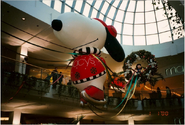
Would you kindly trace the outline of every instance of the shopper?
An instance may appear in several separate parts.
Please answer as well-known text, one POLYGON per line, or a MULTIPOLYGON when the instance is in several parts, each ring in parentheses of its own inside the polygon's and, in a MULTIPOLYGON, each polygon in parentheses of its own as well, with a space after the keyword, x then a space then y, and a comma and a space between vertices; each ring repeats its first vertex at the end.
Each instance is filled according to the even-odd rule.
POLYGON ((70 79, 69 82, 68 81, 67 85, 72 85, 72 81, 70 79))
POLYGON ((157 87, 157 98, 160 99, 161 99, 161 95, 162 97, 161 92, 161 91, 159 87, 157 87))
POLYGON ((167 85, 166 87, 166 98, 171 98, 171 91, 169 87, 167 85))
POLYGON ((60 72, 59 77, 60 77, 59 82, 59 84, 63 84, 62 83, 64 77, 62 73, 63 72, 60 72))
POLYGON ((57 67, 55 67, 55 69, 52 72, 53 83, 54 83, 53 86, 54 89, 56 89, 56 84, 57 84, 57 82, 55 82, 57 79, 58 78, 58 71, 57 71, 57 67), (55 83, 54 82, 55 82, 55 83))

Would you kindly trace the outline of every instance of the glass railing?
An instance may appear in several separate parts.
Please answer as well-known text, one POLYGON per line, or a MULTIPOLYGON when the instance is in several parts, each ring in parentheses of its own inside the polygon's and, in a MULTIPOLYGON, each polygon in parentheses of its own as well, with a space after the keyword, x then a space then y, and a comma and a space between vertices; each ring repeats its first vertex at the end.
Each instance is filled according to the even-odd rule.
POLYGON ((18 61, 14 59, 4 56, 1 55, 1 65, 2 69, 1 69, 2 71, 13 72, 15 71, 16 67, 20 68, 19 73, 22 74, 26 74, 30 77, 35 77, 41 79, 45 79, 50 73, 51 75, 51 71, 47 69, 37 66, 27 63, 18 61))
MULTIPOLYGON (((38 67, 30 64, 24 63, 26 66, 26 74, 22 74, 14 71, 14 68, 16 64, 16 61, 2 56, 2 60, 1 61, 2 65, 1 80, 2 91, 10 87, 6 87, 9 86, 16 88, 13 90, 17 90, 22 84, 22 89, 26 90, 26 92, 35 91, 43 96, 48 93, 50 93, 51 88, 53 91, 51 94, 55 94, 59 97, 66 97, 75 99, 79 102, 80 97, 80 93, 78 89, 74 86, 70 85, 57 84, 57 85, 56 89, 53 89, 50 80, 46 79, 47 75, 49 75, 49 70, 38 67), (35 77, 33 73, 32 76, 29 71, 34 68, 41 72, 41 76, 35 75, 35 77), (24 84, 22 83, 25 82, 24 84)), ((184 108, 184 98, 182 97, 175 97, 168 99, 164 98, 160 99, 154 98, 156 99, 133 99, 133 98, 128 101, 125 107, 125 110, 153 110, 161 108, 171 108, 169 107, 178 108, 184 108), (137 108, 140 107, 142 108, 137 108)), ((105 106, 107 109, 111 109, 116 107, 116 106, 120 105, 119 110, 125 104, 127 99, 125 98, 124 102, 123 99, 124 98, 105 96, 107 103, 105 106)), ((143 91, 140 91, 140 96, 142 96, 142 93, 147 93, 143 91)))
POLYGON ((36 90, 42 92, 40 93, 44 92, 45 93, 49 91, 49 89, 50 81, 45 78, 49 75, 50 71, 46 69, 36 66, 26 63, 17 61, 11 58, 7 57, 1 55, 1 82, 2 86, 9 85, 9 86, 20 87, 22 84, 22 88, 29 90, 36 90), (15 71, 15 67, 21 67, 23 71, 22 73, 18 72, 15 71), (37 73, 34 74, 30 72, 33 70, 37 70, 37 72, 41 72, 39 74, 37 73))
POLYGON ((17 72, 11 71, 13 72, 4 71, 4 69, 1 73, 1 78, 2 76, 1 80, 2 90, 3 92, 3 89, 8 89, 5 87, 10 86, 15 88, 15 90, 21 87, 22 88, 28 90, 26 91, 35 90, 39 92, 37 93, 45 93, 49 92, 49 89, 50 81, 44 79, 40 79, 35 77, 30 77, 26 74, 21 74, 17 72))
POLYGON ((63 96, 68 97, 79 99, 80 98, 80 94, 79 90, 75 87, 71 85, 66 85, 60 84, 62 85, 58 85, 57 92, 57 93, 59 97, 63 96))
POLYGON ((49 78, 47 77, 51 75, 51 71, 47 69, 42 68, 34 65, 22 62, 17 61, 8 57, 2 56, 1 64, 2 68, 1 73, 2 80, 1 78, 2 88, 2 89, 6 89, 7 86, 12 86, 10 87, 18 88, 14 90, 16 90, 21 86, 21 89, 26 89, 28 93, 29 92, 34 90, 43 95, 47 93, 50 93, 51 88, 52 90, 52 94, 56 94, 60 97, 62 96, 74 98, 79 99, 80 96, 77 88, 71 85, 57 84, 57 88, 55 89, 52 89, 52 84, 53 82, 52 78, 47 79, 49 78), (15 72, 15 67, 18 66, 22 66, 22 64, 24 68, 23 69, 25 72, 25 74, 19 73, 20 72, 15 72))

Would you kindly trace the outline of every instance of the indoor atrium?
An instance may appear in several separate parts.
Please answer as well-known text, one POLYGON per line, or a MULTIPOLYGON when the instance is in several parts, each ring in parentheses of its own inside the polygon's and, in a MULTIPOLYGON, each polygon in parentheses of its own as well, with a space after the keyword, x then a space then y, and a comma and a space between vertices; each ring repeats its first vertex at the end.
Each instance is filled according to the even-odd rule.
POLYGON ((127 125, 144 124, 184 124, 184 0, 80 0, 32 0, 28 1, 18 0, 1 0, 1 124, 46 124, 50 125, 61 124, 123 124, 127 125))

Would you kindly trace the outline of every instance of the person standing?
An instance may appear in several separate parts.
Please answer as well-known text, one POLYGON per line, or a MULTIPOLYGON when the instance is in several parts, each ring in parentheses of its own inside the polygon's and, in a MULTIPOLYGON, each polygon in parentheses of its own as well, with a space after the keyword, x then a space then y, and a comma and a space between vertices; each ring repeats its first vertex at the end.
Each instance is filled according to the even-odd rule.
POLYGON ((171 91, 169 87, 167 85, 166 87, 166 98, 171 98, 171 91))
POLYGON ((157 98, 160 99, 161 99, 161 95, 162 97, 161 92, 161 91, 159 87, 157 87, 157 98))
POLYGON ((59 81, 59 85, 62 84, 63 78, 64 77, 62 73, 63 72, 60 72, 59 77, 60 77, 59 81))
POLYGON ((167 102, 168 102, 170 106, 172 106, 171 93, 171 91, 169 87, 167 85, 166 87, 166 94, 167 102))
POLYGON ((67 85, 72 85, 72 81, 70 79, 69 82, 68 81, 67 85))
POLYGON ((53 82, 55 82, 54 85, 53 83, 53 88, 56 89, 56 84, 58 83, 54 81, 56 81, 58 77, 58 73, 57 68, 56 66, 55 68, 52 72, 53 82))
POLYGON ((159 99, 159 102, 162 107, 164 106, 164 100, 161 99, 162 96, 161 91, 159 87, 157 87, 157 99, 159 99))

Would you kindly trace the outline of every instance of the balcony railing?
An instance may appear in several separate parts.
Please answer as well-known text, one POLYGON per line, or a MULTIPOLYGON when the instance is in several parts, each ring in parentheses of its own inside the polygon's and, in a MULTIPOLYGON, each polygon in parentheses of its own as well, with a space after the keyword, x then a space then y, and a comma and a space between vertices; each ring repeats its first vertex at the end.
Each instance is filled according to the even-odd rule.
MULTIPOLYGON (((52 89, 52 88, 49 81, 33 77, 29 77, 26 75, 21 74, 14 72, 4 72, 6 71, 2 72, 2 89, 6 89, 8 87, 6 86, 17 88, 13 90, 17 90, 19 88, 23 81, 26 81, 22 88, 23 89, 31 92, 29 93, 34 95, 36 94, 32 92, 37 90, 38 94, 43 94, 43 97, 48 97, 44 94, 50 93, 56 96, 52 96, 54 99, 57 95, 58 97, 62 97, 76 99, 79 103, 80 94, 78 93, 80 93, 76 87, 69 85, 57 85, 56 89, 52 89)), ((140 100, 134 99, 130 99, 125 107, 124 111, 132 111, 130 110, 137 111, 147 111, 152 110, 167 109, 165 110, 174 109, 180 109, 184 108, 184 98, 182 97, 178 97, 174 98, 170 98, 170 99, 163 98, 159 100, 160 99, 146 99, 140 100)), ((109 111, 110 108, 110 110, 114 108, 121 103, 122 99, 123 98, 113 97, 107 97, 107 104, 105 105, 109 111)), ((125 104, 125 100, 122 105, 117 109, 119 109, 125 104)), ((56 98, 56 99, 60 99, 58 98, 56 98)))
POLYGON ((1 81, 2 89, 6 86, 10 86, 16 88, 20 87, 22 84, 22 88, 28 90, 26 91, 34 90, 38 92, 39 93, 47 93, 49 92, 49 88, 50 82, 47 80, 41 79, 34 77, 29 77, 28 75, 17 73, 19 72, 13 72, 15 71, 10 72, 2 71, 1 74, 2 72, 2 77, 1 81))
MULTIPOLYGON (((80 93, 76 87, 62 84, 61 85, 57 85, 56 89, 52 89, 52 87, 50 81, 45 79, 33 77, 28 74, 23 74, 13 71, 3 69, 1 73, 1 80, 2 92, 5 90, 10 89, 13 91, 18 90, 22 84, 22 87, 20 93, 25 92, 23 93, 28 92, 31 94, 36 95, 36 94, 40 95, 44 97, 49 97, 53 98, 58 99, 61 97, 69 98, 77 100, 76 101, 76 103, 79 103, 80 93), (26 82, 23 84, 24 80, 26 82), (53 96, 48 96, 49 94, 53 96)), ((176 97, 168 99, 164 98, 160 99, 145 99, 141 100, 137 99, 130 99, 125 107, 124 111, 144 111, 164 109, 168 110, 169 109, 180 109, 184 108, 184 98, 182 97, 176 97)), ((115 97, 110 97, 106 96, 107 102, 107 104, 103 107, 107 109, 107 110, 111 110, 121 103, 122 99, 123 98, 115 97)), ((125 100, 120 106, 118 110, 125 104, 125 100)), ((10 63, 13 64, 13 63, 14 62, 10 63)))

